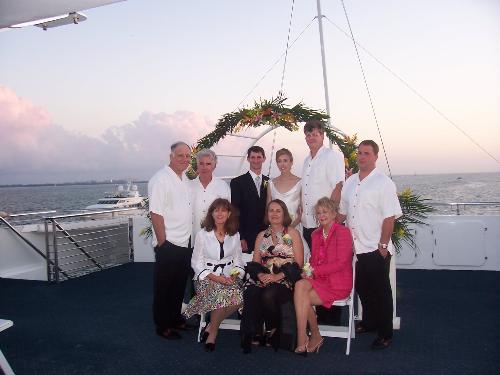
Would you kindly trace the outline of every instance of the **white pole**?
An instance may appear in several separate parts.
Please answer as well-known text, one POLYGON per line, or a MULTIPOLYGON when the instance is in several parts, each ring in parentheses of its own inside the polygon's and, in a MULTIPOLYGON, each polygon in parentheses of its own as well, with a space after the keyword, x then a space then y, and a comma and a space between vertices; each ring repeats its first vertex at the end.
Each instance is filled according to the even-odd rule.
MULTIPOLYGON (((321 9, 321 5, 320 0, 317 0, 317 8, 318 16, 317 14, 318 21, 320 40, 322 63, 323 78, 325 99, 326 107, 326 111, 329 116, 331 115, 330 110, 330 106, 329 95, 327 74, 326 65, 326 61, 324 44, 323 29, 322 19, 323 17, 321 9)), ((336 127, 331 124, 331 119, 329 118, 328 121, 328 125, 333 129, 339 132, 343 135, 345 135, 345 133, 336 127)), ((330 140, 330 148, 332 147, 332 143, 330 140)))

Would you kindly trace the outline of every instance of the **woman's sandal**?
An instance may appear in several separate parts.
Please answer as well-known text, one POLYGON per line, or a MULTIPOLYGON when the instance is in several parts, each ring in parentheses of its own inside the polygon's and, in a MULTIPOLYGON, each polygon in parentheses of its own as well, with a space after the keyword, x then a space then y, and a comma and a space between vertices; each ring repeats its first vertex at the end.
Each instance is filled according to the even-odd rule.
POLYGON ((308 350, 307 346, 309 342, 309 340, 306 340, 305 344, 297 346, 294 352, 295 354, 300 355, 306 357, 308 352, 308 350))
POLYGON ((307 352, 312 353, 314 352, 319 353, 319 350, 321 346, 322 346, 324 342, 324 338, 322 337, 320 341, 317 344, 317 345, 312 348, 309 348, 309 346, 307 346, 307 352))

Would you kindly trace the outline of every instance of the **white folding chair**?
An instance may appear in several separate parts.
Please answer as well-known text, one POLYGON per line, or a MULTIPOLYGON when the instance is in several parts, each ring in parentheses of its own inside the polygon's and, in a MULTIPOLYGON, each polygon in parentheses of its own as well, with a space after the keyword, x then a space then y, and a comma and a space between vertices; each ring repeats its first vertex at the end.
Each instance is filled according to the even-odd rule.
MULTIPOLYGON (((14 375, 14 373, 11 367, 3 354, 1 350, 0 351, 0 368, 3 372, 6 375, 14 375)), ((0 319, 0 332, 4 330, 13 326, 13 322, 9 320, 6 320, 0 319)))
POLYGON ((352 267, 353 269, 353 279, 351 292, 347 298, 342 300, 334 301, 333 306, 338 306, 340 307, 345 306, 349 306, 349 321, 348 326, 341 326, 319 325, 320 332, 322 336, 331 337, 347 338, 346 349, 346 355, 349 355, 350 349, 351 338, 355 338, 354 319, 354 291, 355 271, 356 257, 353 257, 352 267))

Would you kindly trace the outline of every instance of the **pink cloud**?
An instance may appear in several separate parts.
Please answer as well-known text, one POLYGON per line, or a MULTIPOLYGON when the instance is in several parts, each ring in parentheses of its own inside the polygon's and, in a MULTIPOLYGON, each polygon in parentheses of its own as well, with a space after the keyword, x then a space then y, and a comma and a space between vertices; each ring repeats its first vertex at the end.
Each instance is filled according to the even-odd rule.
POLYGON ((47 111, 18 96, 8 88, 0 86, 0 170, 0 184, 16 183, 49 182, 110 178, 126 178, 147 179, 162 165, 167 162, 171 143, 182 140, 192 145, 202 136, 214 128, 205 117, 191 112, 179 111, 171 114, 144 112, 135 120, 127 124, 107 128, 101 139, 71 132, 58 125, 53 124, 47 111))

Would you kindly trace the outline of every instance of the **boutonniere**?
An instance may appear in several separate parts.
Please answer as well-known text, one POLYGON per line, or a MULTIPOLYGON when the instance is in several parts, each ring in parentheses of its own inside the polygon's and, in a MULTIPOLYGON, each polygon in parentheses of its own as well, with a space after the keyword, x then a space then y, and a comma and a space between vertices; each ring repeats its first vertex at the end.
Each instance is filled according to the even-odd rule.
POLYGON ((287 233, 282 236, 282 238, 283 242, 288 245, 292 245, 292 241, 293 243, 291 236, 287 233))
POLYGON ((313 273, 314 269, 313 268, 308 261, 307 263, 305 263, 302 269, 305 274, 307 277, 311 277, 313 273))
POLYGON ((270 181, 266 180, 265 180, 264 179, 263 184, 264 189, 267 189, 268 183, 270 181))

